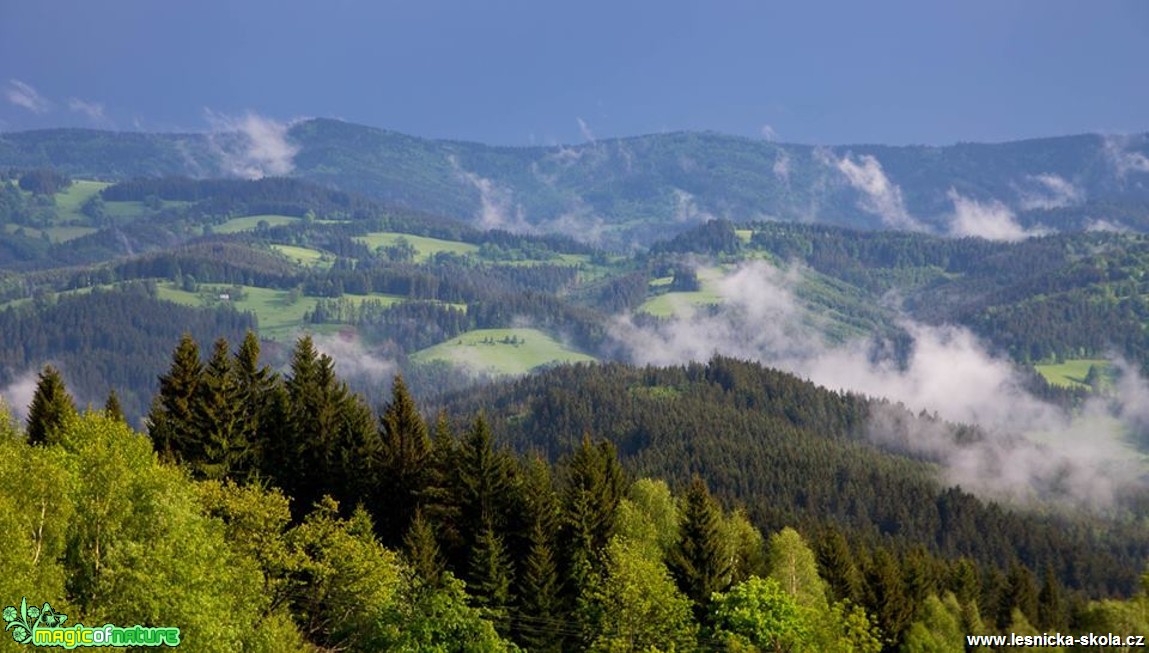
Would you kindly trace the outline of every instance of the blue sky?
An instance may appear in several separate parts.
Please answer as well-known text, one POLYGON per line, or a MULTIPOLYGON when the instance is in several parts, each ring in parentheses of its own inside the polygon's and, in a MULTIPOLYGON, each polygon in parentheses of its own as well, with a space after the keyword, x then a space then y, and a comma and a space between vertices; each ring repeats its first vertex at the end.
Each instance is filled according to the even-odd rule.
POLYGON ((998 0, 855 2, 624 2, 573 2, 472 0, 405 2, 243 0, 234 2, 145 0, 0 0, 0 131, 65 125, 158 131, 202 131, 249 111, 280 120, 324 115, 424 136, 514 145, 541 144, 689 129, 806 143, 944 144, 959 141, 996 141, 1090 131, 1129 132, 1149 130, 1149 3, 1136 1, 998 0))

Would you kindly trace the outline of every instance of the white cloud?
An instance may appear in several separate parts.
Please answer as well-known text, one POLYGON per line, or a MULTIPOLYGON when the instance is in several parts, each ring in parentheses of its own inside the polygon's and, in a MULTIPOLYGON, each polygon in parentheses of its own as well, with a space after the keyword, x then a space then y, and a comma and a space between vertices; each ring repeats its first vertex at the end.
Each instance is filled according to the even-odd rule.
POLYGON ((11 384, 0 389, 0 394, 12 411, 13 416, 21 423, 25 420, 38 383, 38 370, 29 370, 18 376, 11 384))
POLYGON ((593 144, 597 141, 587 122, 582 117, 577 117, 576 120, 578 124, 581 136, 586 141, 593 144))
POLYGON ((764 124, 760 129, 760 134, 765 140, 769 141, 773 141, 777 140, 777 132, 772 126, 768 124, 764 124))
POLYGON ((697 204, 695 197, 690 193, 681 189, 673 188, 674 202, 674 211, 672 217, 676 223, 702 223, 716 218, 714 215, 700 208, 697 204))
POLYGON ((105 110, 103 104, 96 102, 90 102, 75 98, 68 99, 68 106, 71 111, 85 115, 93 122, 98 123, 105 123, 105 110))
POLYGON ((957 237, 977 237, 989 240, 1015 242, 1029 238, 1049 234, 1048 230, 1041 228, 1024 229, 1017 221, 1013 212, 1001 202, 994 200, 988 203, 983 203, 961 195, 951 188, 947 194, 954 206, 954 212, 950 224, 950 235, 957 237))
POLYGON ((1076 185, 1057 175, 1050 173, 1027 176, 1028 187, 1019 189, 1020 199, 1020 206, 1021 210, 1046 209, 1052 209, 1079 204, 1085 199, 1084 191, 1076 185))
POLYGON ((366 348, 358 336, 345 334, 334 335, 314 335, 313 340, 316 349, 334 360, 337 372, 340 377, 350 380, 365 381, 374 386, 381 386, 390 380, 399 369, 396 362, 386 357, 376 355, 366 348))
POLYGON ((907 320, 901 324, 914 343, 904 367, 887 360, 874 360, 871 341, 857 340, 830 347, 819 334, 817 319, 806 311, 792 291, 802 278, 797 270, 782 271, 763 262, 746 263, 714 284, 723 302, 715 310, 691 312, 653 326, 639 326, 626 316, 616 320, 610 329, 614 339, 634 363, 663 365, 706 360, 716 353, 756 361, 791 372, 825 386, 900 402, 914 413, 922 409, 937 413, 942 419, 981 426, 985 437, 979 442, 956 444, 949 429, 914 420, 906 422, 903 409, 877 410, 869 429, 874 440, 883 446, 926 455, 943 467, 944 480, 987 495, 1022 501, 1056 495, 1058 501, 1103 508, 1128 485, 1141 483, 1136 454, 1115 431, 1098 428, 1099 420, 1142 428, 1149 423, 1149 387, 1132 372, 1124 377, 1129 387, 1119 388, 1114 415, 1100 402, 1090 404, 1079 419, 1030 395, 1010 362, 994 357, 970 331, 962 327, 921 325, 907 320))
POLYGON ((884 225, 899 229, 922 231, 927 228, 909 214, 905 206, 901 188, 890 181, 885 174, 879 161, 871 155, 864 155, 859 158, 860 163, 853 162, 852 155, 848 154, 839 160, 833 161, 836 168, 844 175, 851 186, 863 194, 858 206, 864 210, 880 217, 884 225))
POLYGON ((1144 142, 1144 136, 1139 137, 1110 135, 1104 137, 1103 148, 1107 161, 1115 170, 1119 178, 1123 180, 1129 173, 1149 173, 1149 156, 1132 148, 1144 142))
POLYGON ((1097 232, 1123 233, 1127 233, 1132 230, 1122 224, 1102 219, 1095 219, 1088 222, 1085 228, 1086 231, 1097 232))
POLYGON ((772 171, 777 179, 788 186, 790 182, 791 161, 788 152, 784 149, 779 149, 772 167, 772 171))
POLYGON ((514 204, 512 192, 497 185, 494 181, 462 168, 456 156, 450 155, 447 159, 459 177, 478 191, 480 198, 480 208, 476 216, 480 227, 487 229, 499 229, 519 233, 533 233, 538 230, 526 221, 522 206, 514 204))
POLYGON ((12 104, 34 113, 41 114, 48 112, 51 108, 52 103, 44 97, 31 85, 16 79, 10 79, 8 87, 5 92, 6 99, 12 104))
POLYGON ((219 159, 222 167, 227 173, 249 179, 258 179, 267 176, 281 176, 289 174, 294 168, 293 158, 299 151, 298 146, 290 142, 287 135, 290 124, 263 117, 251 112, 239 118, 232 117, 206 110, 206 115, 213 130, 209 138, 212 147, 219 159))

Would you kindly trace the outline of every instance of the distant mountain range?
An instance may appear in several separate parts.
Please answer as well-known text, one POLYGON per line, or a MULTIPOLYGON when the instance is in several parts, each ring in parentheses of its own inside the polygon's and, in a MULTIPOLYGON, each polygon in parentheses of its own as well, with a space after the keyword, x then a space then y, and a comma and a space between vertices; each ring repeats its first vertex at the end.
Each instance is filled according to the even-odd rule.
POLYGON ((711 133, 670 133, 547 147, 496 147, 474 143, 428 139, 327 119, 308 120, 288 126, 250 117, 235 132, 206 134, 141 133, 62 129, 0 134, 0 167, 52 167, 76 177, 113 180, 144 176, 239 177, 294 176, 404 206, 513 231, 559 232, 608 246, 641 246, 714 217, 739 221, 772 219, 836 224, 871 229, 905 229, 957 236, 976 235, 998 240, 1017 240, 1043 232, 1091 229, 1149 231, 1149 134, 1118 136, 1082 135, 1002 143, 895 147, 871 145, 820 147, 777 143, 711 133))

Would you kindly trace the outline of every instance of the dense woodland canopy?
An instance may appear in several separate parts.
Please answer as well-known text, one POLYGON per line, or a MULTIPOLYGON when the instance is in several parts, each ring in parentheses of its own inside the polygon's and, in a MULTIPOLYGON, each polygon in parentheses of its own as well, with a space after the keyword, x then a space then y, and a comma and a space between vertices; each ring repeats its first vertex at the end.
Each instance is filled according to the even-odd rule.
POLYGON ((400 376, 376 407, 350 390, 307 336, 295 343, 288 371, 278 375, 262 362, 259 341, 250 331, 238 345, 222 337, 206 352, 187 334, 172 351, 141 435, 125 425, 113 394, 104 408, 79 412, 55 368, 44 369, 26 426, 0 421, 0 517, 5 535, 3 596, 31 595, 80 622, 177 624, 191 650, 317 650, 870 651, 962 649, 965 633, 1054 631, 1145 632, 1145 603, 1139 581, 1149 541, 1142 529, 1080 515, 1046 516, 996 506, 934 481, 927 464, 879 452, 857 438, 873 400, 828 392, 780 372, 726 358, 675 369, 571 366, 450 401, 432 417, 421 412, 400 376))

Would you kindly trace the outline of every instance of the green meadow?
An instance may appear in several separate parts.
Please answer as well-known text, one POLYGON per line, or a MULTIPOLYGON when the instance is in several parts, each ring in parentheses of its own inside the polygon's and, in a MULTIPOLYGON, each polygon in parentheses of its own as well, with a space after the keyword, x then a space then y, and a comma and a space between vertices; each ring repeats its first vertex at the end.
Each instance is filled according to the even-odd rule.
POLYGON ((440 360, 467 367, 477 372, 484 372, 499 375, 511 375, 524 374, 542 365, 558 363, 591 362, 594 358, 566 346, 543 331, 527 328, 511 328, 507 329, 484 329, 469 331, 449 340, 416 353, 411 357, 413 361, 423 363, 440 360))
POLYGON ((401 239, 405 240, 416 250, 416 261, 425 261, 442 251, 462 255, 478 253, 479 247, 473 244, 427 237, 391 232, 374 232, 355 239, 373 249, 393 246, 401 239))

